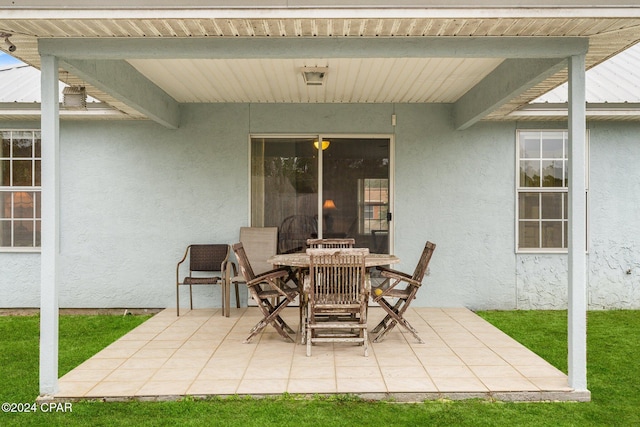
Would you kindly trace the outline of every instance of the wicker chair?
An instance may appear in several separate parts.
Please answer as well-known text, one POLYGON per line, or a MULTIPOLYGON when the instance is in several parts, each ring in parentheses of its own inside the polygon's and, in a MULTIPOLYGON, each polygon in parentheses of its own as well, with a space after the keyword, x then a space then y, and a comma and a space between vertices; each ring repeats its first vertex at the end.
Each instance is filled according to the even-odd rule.
MULTIPOLYGON (((180 295, 180 286, 184 285, 189 286, 190 308, 193 309, 193 302, 192 287, 195 285, 221 285, 222 297, 222 311, 223 315, 229 316, 228 300, 227 296, 228 290, 228 284, 226 278, 227 266, 230 250, 230 246, 226 244, 196 244, 188 246, 182 259, 178 262, 176 270, 176 300, 177 314, 179 317, 180 305, 179 297, 180 295), (189 256, 189 269, 188 274, 181 282, 180 279, 181 266, 186 260, 189 256)), ((237 300, 237 305, 239 308, 239 301, 237 300)))
POLYGON ((374 251, 377 253, 385 253, 389 251, 388 237, 389 231, 387 230, 371 230, 372 243, 374 251))
POLYGON ((308 301, 305 308, 306 312, 305 338, 307 356, 311 355, 312 345, 316 343, 329 342, 341 342, 358 343, 364 345, 364 355, 368 357, 367 314, 368 293, 366 285, 365 253, 356 251, 328 253, 326 249, 307 249, 310 256, 309 278, 307 287, 308 301))
POLYGON ((278 268, 255 275, 242 243, 233 244, 233 249, 239 264, 240 269, 251 295, 262 312, 263 317, 251 330, 249 335, 244 342, 249 343, 252 338, 263 330, 270 323, 286 341, 293 342, 293 340, 287 333, 295 333, 280 316, 281 311, 298 296, 298 289, 287 287, 286 283, 292 279, 292 271, 287 267, 278 268), (272 300, 277 300, 277 303, 272 303, 272 300))
POLYGON ((398 323, 409 331, 416 339, 419 343, 423 343, 416 329, 404 318, 404 314, 420 288, 429 263, 436 246, 434 243, 427 242, 412 276, 398 271, 383 267, 376 267, 380 272, 382 277, 388 279, 380 286, 372 289, 372 297, 387 313, 385 317, 376 327, 372 329, 373 333, 379 333, 374 340, 374 342, 380 342, 386 334, 392 330, 398 323), (397 286, 403 282, 407 285, 403 288, 397 286))
POLYGON ((355 244, 355 239, 351 238, 332 238, 328 239, 307 239, 306 243, 308 248, 353 248, 355 244))
POLYGON ((317 221, 314 217, 305 215, 292 215, 283 220, 279 228, 279 234, 278 253, 291 253, 304 251, 306 248, 306 239, 317 237, 317 221))

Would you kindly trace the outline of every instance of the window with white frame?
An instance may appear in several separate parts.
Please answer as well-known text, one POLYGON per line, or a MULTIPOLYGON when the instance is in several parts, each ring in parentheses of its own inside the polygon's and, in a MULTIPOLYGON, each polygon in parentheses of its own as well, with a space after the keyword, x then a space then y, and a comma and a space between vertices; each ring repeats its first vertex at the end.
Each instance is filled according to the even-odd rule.
POLYGON ((383 179, 378 178, 374 179, 363 179, 359 180, 359 203, 361 211, 361 232, 365 234, 374 233, 378 231, 388 231, 388 221, 387 217, 389 209, 389 180, 386 178, 383 179))
POLYGON ((517 212, 517 250, 566 250, 568 242, 568 131, 537 130, 535 131, 519 131, 517 136, 518 142, 518 165, 517 188, 518 207, 517 212))
POLYGON ((41 213, 41 141, 40 130, 1 130, 0 134, 2 138, 0 158, 0 248, 35 248, 40 247, 41 213))

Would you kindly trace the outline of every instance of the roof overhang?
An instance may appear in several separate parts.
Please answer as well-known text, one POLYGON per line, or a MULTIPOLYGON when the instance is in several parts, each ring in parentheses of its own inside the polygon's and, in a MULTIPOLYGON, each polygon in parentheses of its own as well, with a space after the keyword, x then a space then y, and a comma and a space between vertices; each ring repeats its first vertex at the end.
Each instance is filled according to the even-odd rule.
POLYGON ((479 120, 505 120, 511 113, 566 80, 566 57, 585 53, 588 69, 640 40, 640 7, 628 0, 605 5, 585 1, 567 0, 564 5, 549 1, 526 1, 512 8, 507 0, 467 2, 414 1, 386 8, 378 1, 345 3, 345 7, 335 7, 335 2, 317 0, 311 9, 308 2, 242 2, 220 1, 210 8, 205 1, 176 2, 158 1, 128 2, 117 0, 102 8, 79 0, 62 2, 53 7, 42 1, 21 1, 21 7, 9 6, 0 19, 0 30, 13 33, 11 40, 18 48, 13 55, 39 69, 41 54, 58 56, 68 84, 86 85, 88 93, 133 118, 150 118, 172 128, 179 125, 179 104, 191 102, 235 102, 292 103, 359 102, 370 103, 439 102, 455 104, 457 128, 464 129, 479 120), (328 67, 326 85, 304 88, 300 67, 328 67))

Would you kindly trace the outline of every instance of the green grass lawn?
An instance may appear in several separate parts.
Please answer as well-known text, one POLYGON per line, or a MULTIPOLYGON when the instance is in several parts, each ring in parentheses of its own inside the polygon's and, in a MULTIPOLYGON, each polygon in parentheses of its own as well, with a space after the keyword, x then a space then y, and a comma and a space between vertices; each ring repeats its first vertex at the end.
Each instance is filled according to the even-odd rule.
MULTIPOLYGON (((536 403, 507 403, 482 400, 425 402, 417 404, 398 404, 390 402, 367 402, 347 396, 299 400, 292 396, 257 400, 240 398, 201 400, 185 399, 178 402, 77 402, 72 404, 72 412, 46 413, 39 410, 34 413, 0 413, 0 426, 63 426, 154 426, 161 425, 202 426, 425 426, 640 426, 640 364, 637 359, 640 354, 640 311, 589 312, 588 319, 588 386, 592 394, 592 402, 536 403)), ((39 318, 35 316, 0 317, 0 402, 33 403, 38 393, 38 344, 39 318)), ((567 368, 566 311, 510 311, 506 312, 483 312, 479 314, 565 372, 567 368)), ((140 316, 60 316, 60 375, 65 373, 146 319, 140 316)))

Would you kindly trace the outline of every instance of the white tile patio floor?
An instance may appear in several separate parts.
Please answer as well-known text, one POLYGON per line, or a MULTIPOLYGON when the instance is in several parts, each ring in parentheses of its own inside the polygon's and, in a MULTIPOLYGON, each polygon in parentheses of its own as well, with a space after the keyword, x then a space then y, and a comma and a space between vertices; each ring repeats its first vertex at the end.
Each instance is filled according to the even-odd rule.
MULTIPOLYGON (((368 399, 392 399, 398 401, 418 401, 433 399, 489 398, 508 401, 589 400, 589 393, 574 391, 568 385, 567 376, 469 310, 462 308, 410 308, 407 318, 418 330, 425 343, 420 344, 397 326, 382 343, 370 343, 368 357, 363 357, 363 347, 340 343, 315 345, 311 357, 306 357, 305 346, 284 342, 270 325, 249 344, 242 344, 247 332, 260 319, 258 308, 232 309, 230 318, 222 317, 219 309, 185 311, 179 318, 173 309, 164 310, 62 377, 59 382, 60 391, 53 398, 63 400, 90 399, 117 400, 170 400, 190 395, 198 397, 240 395, 265 396, 286 393, 301 395, 352 394, 368 399)), ((286 308, 284 318, 293 327, 298 324, 298 308, 286 308)), ((369 312, 370 324, 375 325, 383 316, 382 309, 372 307, 369 312)))

